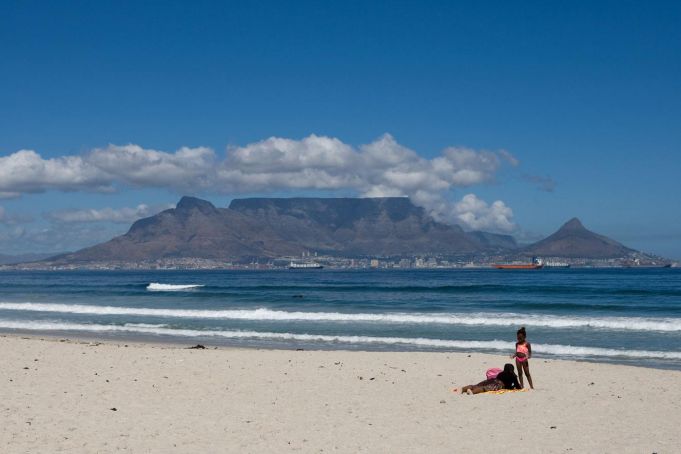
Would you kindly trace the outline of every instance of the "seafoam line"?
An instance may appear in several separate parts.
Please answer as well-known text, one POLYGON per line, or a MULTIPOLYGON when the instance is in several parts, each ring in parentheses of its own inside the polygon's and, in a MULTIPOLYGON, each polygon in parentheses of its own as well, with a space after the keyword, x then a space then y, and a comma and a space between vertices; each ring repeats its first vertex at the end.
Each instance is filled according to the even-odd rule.
MULTIPOLYGON (((423 338, 329 335, 248 331, 232 331, 173 329, 161 326, 128 324, 124 325, 83 324, 55 322, 31 322, 0 320, 0 329, 35 331, 123 332, 180 337, 202 338, 211 337, 234 339, 316 342, 340 345, 356 344, 365 345, 375 344, 388 345, 409 345, 418 347, 459 350, 481 350, 508 351, 514 347, 514 343, 499 340, 485 341, 450 340, 423 338)), ((535 344, 533 348, 536 353, 558 356, 585 357, 637 358, 681 360, 681 352, 669 351, 624 350, 551 344, 535 344)))
POLYGON ((256 321, 300 321, 323 322, 358 322, 404 324, 431 324, 497 326, 515 326, 522 325, 563 329, 576 328, 591 328, 611 330, 677 332, 681 332, 681 318, 613 317, 584 317, 541 315, 528 315, 513 313, 483 313, 461 314, 435 313, 354 313, 285 311, 264 308, 252 309, 218 310, 144 308, 69 304, 0 302, 0 310, 93 315, 120 315, 170 318, 214 319, 256 321))

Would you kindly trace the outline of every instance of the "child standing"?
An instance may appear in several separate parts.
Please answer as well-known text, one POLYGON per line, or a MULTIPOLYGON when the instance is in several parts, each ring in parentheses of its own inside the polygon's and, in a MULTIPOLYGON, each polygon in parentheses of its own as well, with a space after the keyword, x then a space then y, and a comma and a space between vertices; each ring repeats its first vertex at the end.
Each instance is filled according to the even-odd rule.
POLYGON ((531 357, 531 344, 526 339, 526 332, 525 327, 521 327, 517 332, 516 352, 510 357, 516 359, 516 365, 518 372, 519 379, 521 387, 524 387, 523 378, 523 372, 527 377, 530 388, 533 389, 533 384, 529 369, 529 360, 531 357))

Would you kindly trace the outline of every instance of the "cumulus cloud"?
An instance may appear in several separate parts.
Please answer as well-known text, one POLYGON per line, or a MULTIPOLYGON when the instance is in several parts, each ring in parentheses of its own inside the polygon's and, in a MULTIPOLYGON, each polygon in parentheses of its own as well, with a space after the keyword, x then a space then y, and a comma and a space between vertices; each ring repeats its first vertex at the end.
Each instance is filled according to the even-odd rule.
POLYGON ((343 143, 337 139, 312 135, 301 140, 274 138, 230 150, 218 173, 217 182, 237 192, 273 189, 303 188, 328 189, 351 188, 364 195, 385 193, 407 195, 418 190, 439 191, 473 185, 492 180, 501 163, 499 153, 452 147, 444 150, 441 155, 433 159, 425 159, 414 151, 401 145, 391 136, 387 134, 369 144, 363 145, 356 149, 343 143))
POLYGON ((141 204, 136 207, 125 207, 116 209, 112 208, 77 210, 62 210, 47 213, 45 217, 50 220, 60 222, 69 223, 109 222, 129 224, 141 218, 150 216, 164 209, 170 208, 173 206, 155 207, 153 208, 145 204, 141 204))
POLYGON ((509 232, 515 230, 515 225, 512 220, 513 216, 512 209, 505 205, 503 201, 497 200, 490 205, 473 194, 466 194, 460 201, 453 205, 452 210, 452 215, 462 224, 466 225, 475 230, 493 230, 509 232))
POLYGON ((85 161, 99 170, 112 181, 118 181, 140 187, 172 187, 182 189, 189 187, 206 187, 213 183, 214 177, 214 167, 217 159, 213 150, 204 147, 192 148, 184 147, 172 153, 143 148, 137 145, 129 145, 121 146, 111 145, 106 148, 94 150, 84 157, 85 161))
POLYGON ((7 197, 11 197, 21 193, 27 193, 42 192, 48 189, 71 191, 87 188, 94 190, 106 190, 111 181, 102 171, 89 163, 81 156, 67 156, 50 159, 45 159, 33 150, 21 150, 5 157, 0 157, 0 193, 7 197))
POLYGON ((517 166, 518 162, 509 152, 480 151, 462 147, 448 147, 437 157, 428 160, 412 150, 401 145, 391 136, 387 134, 373 142, 355 149, 334 138, 311 136, 299 141, 289 139, 273 138, 231 150, 219 171, 217 181, 233 192, 249 192, 267 190, 282 190, 294 188, 335 189, 352 189, 366 197, 409 196, 416 204, 424 207, 439 220, 457 223, 469 228, 508 232, 515 230, 512 210, 499 200, 489 205, 472 194, 455 203, 450 202, 447 196, 452 189, 493 181, 503 161, 517 166))
MULTIPOLYGON (((440 220, 462 223, 466 227, 475 228, 482 224, 493 230, 506 231, 510 229, 512 213, 502 202, 495 202, 484 210, 481 205, 463 201, 453 204, 448 201, 451 190, 493 181, 502 164, 517 165, 519 161, 505 150, 495 151, 475 150, 463 147, 445 148, 439 156, 429 159, 400 144, 389 133, 368 144, 353 147, 336 138, 312 135, 299 140, 274 137, 241 147, 230 147, 224 159, 206 147, 184 148, 171 152, 143 148, 137 145, 113 145, 93 150, 82 155, 45 159, 34 151, 22 150, 0 160, 0 193, 10 194, 62 190, 112 191, 116 186, 161 187, 181 192, 189 190, 194 193, 227 193, 232 194, 289 190, 350 190, 361 196, 408 196, 440 220), (476 208, 475 212, 463 212, 467 208, 476 208)), ((72 213, 54 213, 64 219, 124 219, 134 215, 134 211, 116 213, 110 209, 72 213)))

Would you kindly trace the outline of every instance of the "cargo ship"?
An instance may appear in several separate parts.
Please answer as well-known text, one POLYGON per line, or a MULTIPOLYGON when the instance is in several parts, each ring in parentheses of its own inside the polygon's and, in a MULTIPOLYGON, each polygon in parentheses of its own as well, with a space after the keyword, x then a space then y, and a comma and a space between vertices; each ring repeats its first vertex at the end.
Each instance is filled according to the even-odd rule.
POLYGON ((499 264, 493 264, 492 267, 498 269, 524 270, 529 269, 541 269, 544 265, 541 259, 533 258, 531 263, 521 263, 499 264))

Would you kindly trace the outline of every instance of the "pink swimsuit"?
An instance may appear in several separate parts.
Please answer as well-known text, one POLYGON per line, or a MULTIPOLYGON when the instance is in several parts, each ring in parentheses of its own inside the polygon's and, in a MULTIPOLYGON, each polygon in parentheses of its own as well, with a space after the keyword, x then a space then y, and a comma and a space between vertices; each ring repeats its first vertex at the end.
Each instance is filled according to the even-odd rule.
POLYGON ((516 354, 521 353, 525 356, 519 357, 521 356, 516 356, 517 361, 522 362, 524 362, 528 360, 529 349, 528 348, 527 343, 523 343, 525 344, 517 344, 516 349, 516 354))

